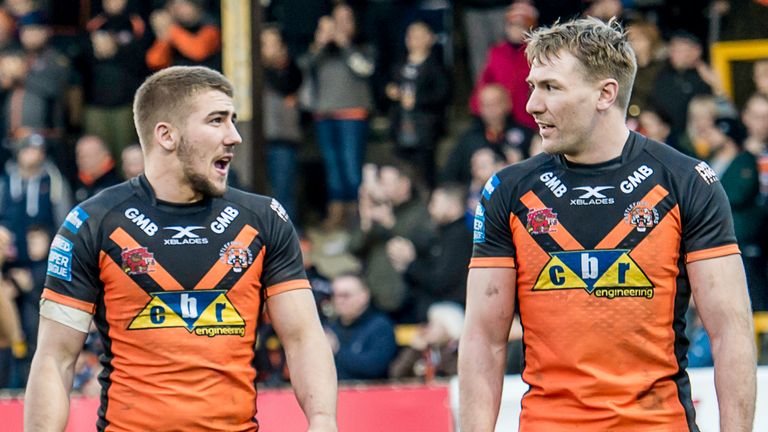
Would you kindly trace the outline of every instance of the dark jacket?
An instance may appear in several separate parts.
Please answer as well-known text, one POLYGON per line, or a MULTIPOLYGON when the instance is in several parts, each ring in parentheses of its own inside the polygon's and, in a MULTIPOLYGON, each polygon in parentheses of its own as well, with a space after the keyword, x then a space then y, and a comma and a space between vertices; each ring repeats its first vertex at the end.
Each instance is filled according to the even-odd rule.
POLYGON ((388 229, 376 223, 367 233, 360 230, 353 232, 350 241, 350 251, 367 264, 364 271, 366 283, 371 291, 373 304, 378 308, 387 312, 396 312, 401 309, 408 295, 408 288, 401 274, 393 268, 386 252, 386 243, 394 237, 399 236, 409 239, 414 244, 418 254, 423 254, 428 248, 434 233, 428 211, 423 202, 415 198, 393 209, 396 221, 392 229, 388 229))
POLYGON ((752 244, 758 244, 761 240, 759 236, 762 224, 761 219, 763 215, 758 203, 759 186, 756 161, 754 155, 743 150, 731 162, 720 176, 720 180, 728 198, 732 212, 736 237, 738 242, 741 247, 752 244))
POLYGON ((53 235, 63 221, 72 205, 71 193, 68 186, 55 166, 49 163, 45 163, 40 174, 30 179, 23 179, 20 175, 16 164, 9 164, 6 174, 0 177, 0 223, 8 228, 14 235, 18 252, 18 264, 25 264, 27 260, 26 236, 28 228, 38 225, 53 235))
POLYGON ((360 317, 348 326, 343 325, 338 320, 329 326, 339 340, 339 349, 335 356, 335 361, 339 380, 371 379, 382 379, 387 377, 389 364, 395 356, 397 351, 393 324, 384 314, 376 311, 369 307, 360 317))
POLYGON ((86 41, 86 64, 84 70, 84 88, 85 100, 87 104, 102 107, 114 107, 130 105, 136 90, 140 85, 148 70, 143 60, 146 50, 146 25, 139 15, 125 14, 114 16, 100 14, 93 18, 87 25, 89 36, 95 32, 107 32, 114 38, 118 46, 117 52, 112 58, 100 59, 95 56, 90 38, 86 41))
POLYGON ((442 130, 444 121, 445 109, 450 99, 450 85, 448 76, 437 57, 433 54, 420 64, 400 63, 394 69, 392 82, 398 85, 402 93, 411 91, 414 93, 415 105, 412 109, 406 110, 399 103, 393 105, 392 114, 392 137, 400 147, 412 148, 416 147, 425 148, 433 148, 442 130), (407 133, 412 130, 412 134, 407 133))
POLYGON ((696 69, 690 69, 683 71, 677 71, 667 62, 656 77, 655 84, 649 96, 649 102, 655 106, 662 107, 671 116, 673 133, 680 133, 684 131, 687 120, 687 111, 690 100, 697 95, 712 93, 710 86, 701 78, 696 69))
POLYGON ((412 294, 417 308, 417 316, 419 320, 426 321, 426 312, 431 304, 441 301, 449 301, 465 305, 466 289, 466 283, 469 261, 472 255, 473 244, 472 239, 472 233, 468 228, 463 216, 454 222, 438 227, 438 234, 425 256, 419 257, 407 268, 405 276, 412 290, 412 294))
POLYGON ((532 130, 517 124, 509 116, 504 133, 493 139, 487 134, 485 126, 480 119, 476 119, 472 126, 458 140, 450 154, 443 170, 441 177, 442 181, 456 182, 464 184, 468 184, 471 180, 471 168, 470 163, 473 153, 482 147, 488 147, 503 153, 509 148, 519 149, 524 158, 528 158, 531 140, 534 134, 532 130))
POLYGON ((75 200, 79 203, 87 199, 92 197, 101 191, 109 187, 113 186, 122 182, 123 181, 114 166, 96 179, 89 179, 85 182, 82 176, 79 176, 74 187, 74 194, 75 200))

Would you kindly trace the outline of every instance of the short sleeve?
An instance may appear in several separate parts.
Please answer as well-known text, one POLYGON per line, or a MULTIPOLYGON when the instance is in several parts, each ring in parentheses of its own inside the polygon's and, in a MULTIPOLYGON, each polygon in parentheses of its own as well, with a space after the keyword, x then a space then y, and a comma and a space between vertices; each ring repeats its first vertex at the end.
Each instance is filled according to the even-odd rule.
POLYGON ((706 162, 699 162, 694 168, 695 172, 690 174, 691 179, 688 187, 681 199, 682 234, 684 247, 686 253, 685 262, 690 262, 739 253, 734 230, 731 212, 727 196, 716 174, 706 162))
POLYGON ((96 224, 88 211, 77 205, 69 213, 52 241, 48 259, 45 286, 42 298, 91 314, 95 313, 97 301, 102 284, 99 278, 99 246, 94 234, 96 224))
POLYGON ((294 228, 286 212, 276 199, 272 199, 268 213, 269 217, 268 225, 270 229, 265 235, 265 258, 262 277, 262 285, 266 290, 267 297, 287 291, 295 289, 311 288, 304 271, 302 255, 299 240, 294 228))
POLYGON ((515 268, 515 250, 509 220, 511 213, 510 209, 511 191, 497 174, 490 178, 484 187, 481 199, 476 208, 473 225, 473 254, 469 267, 473 268, 494 267, 502 267, 515 268))

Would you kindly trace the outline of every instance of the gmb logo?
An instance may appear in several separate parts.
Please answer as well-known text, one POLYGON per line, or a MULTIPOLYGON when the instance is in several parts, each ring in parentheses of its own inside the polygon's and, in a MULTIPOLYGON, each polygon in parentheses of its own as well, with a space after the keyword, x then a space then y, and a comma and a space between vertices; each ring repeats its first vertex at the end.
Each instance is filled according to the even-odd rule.
POLYGON ((130 330, 182 327, 199 336, 237 335, 243 337, 245 333, 245 322, 241 316, 226 296, 226 290, 196 290, 192 291, 168 291, 151 293, 152 298, 132 321, 128 328, 130 330))
POLYGON ((653 285, 639 266, 629 255, 630 250, 622 249, 567 251, 550 253, 550 259, 541 271, 533 288, 534 291, 545 291, 571 289, 584 289, 587 293, 600 297, 611 299, 619 297, 643 297, 649 299, 653 298, 654 292, 653 285))

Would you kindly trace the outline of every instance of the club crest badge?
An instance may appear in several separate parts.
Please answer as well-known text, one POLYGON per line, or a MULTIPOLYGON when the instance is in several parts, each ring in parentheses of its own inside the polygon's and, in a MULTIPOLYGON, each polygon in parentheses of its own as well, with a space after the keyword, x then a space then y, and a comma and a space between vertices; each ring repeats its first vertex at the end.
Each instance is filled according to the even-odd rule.
POLYGON ((544 208, 542 209, 534 209, 530 210, 527 216, 527 231, 531 234, 535 235, 552 233, 557 231, 556 227, 558 224, 557 214, 550 208, 544 208))
POLYGON ((641 201, 630 204, 624 212, 624 218, 625 222, 635 227, 638 232, 644 232, 658 224, 659 220, 659 213, 654 207, 643 201, 641 201))
POLYGON ((131 275, 140 275, 155 271, 155 260, 152 253, 145 247, 140 247, 131 249, 126 248, 121 252, 122 266, 121 266, 124 272, 131 275))
POLYGON ((221 248, 220 253, 221 261, 230 266, 234 272, 239 273, 252 264, 253 260, 252 253, 250 249, 244 245, 238 242, 228 242, 221 248))

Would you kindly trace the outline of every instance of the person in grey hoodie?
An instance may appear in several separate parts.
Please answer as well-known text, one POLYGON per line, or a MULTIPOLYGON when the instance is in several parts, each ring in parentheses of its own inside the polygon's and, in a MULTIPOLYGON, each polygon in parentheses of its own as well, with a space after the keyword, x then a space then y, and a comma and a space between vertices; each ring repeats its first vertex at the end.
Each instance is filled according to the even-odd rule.
POLYGON ((311 81, 311 110, 314 116, 317 140, 324 161, 328 194, 328 208, 327 227, 338 227, 345 215, 354 214, 355 204, 362 177, 362 163, 364 159, 368 132, 368 118, 372 108, 372 95, 369 80, 375 69, 373 52, 370 48, 356 43, 356 25, 352 9, 344 3, 336 6, 330 16, 324 16, 319 20, 314 42, 302 62, 309 72, 311 81))

